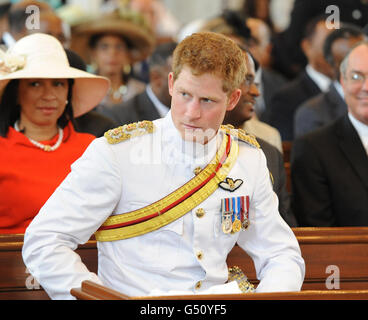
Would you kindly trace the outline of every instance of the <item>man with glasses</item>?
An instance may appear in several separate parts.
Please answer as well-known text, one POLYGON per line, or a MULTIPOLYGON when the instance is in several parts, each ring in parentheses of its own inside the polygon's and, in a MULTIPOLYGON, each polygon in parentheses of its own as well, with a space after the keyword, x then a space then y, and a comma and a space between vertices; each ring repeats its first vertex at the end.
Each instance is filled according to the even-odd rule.
MULTIPOLYGON (((279 212, 283 219, 287 222, 290 227, 297 227, 296 220, 290 209, 290 196, 287 187, 287 178, 284 166, 283 156, 277 146, 271 143, 276 139, 270 139, 273 135, 267 135, 268 132, 273 132, 267 129, 268 124, 255 120, 249 129, 257 129, 248 131, 247 124, 252 121, 255 111, 255 98, 260 95, 257 84, 255 81, 255 64, 250 54, 245 51, 247 71, 245 79, 241 87, 242 94, 236 107, 225 114, 224 124, 230 124, 237 128, 243 128, 245 131, 255 135, 260 146, 265 155, 274 191, 278 197, 279 203, 279 212), (264 137, 266 132, 266 140, 264 137)), ((281 137, 278 135, 280 143, 281 147, 281 137)))
POLYGON ((330 125, 302 137, 294 142, 292 153, 291 166, 293 198, 292 205, 300 226, 330 227, 341 226, 368 226, 368 105, 368 41, 363 41, 354 46, 341 63, 340 70, 341 74, 340 79, 348 109, 348 113, 330 125))

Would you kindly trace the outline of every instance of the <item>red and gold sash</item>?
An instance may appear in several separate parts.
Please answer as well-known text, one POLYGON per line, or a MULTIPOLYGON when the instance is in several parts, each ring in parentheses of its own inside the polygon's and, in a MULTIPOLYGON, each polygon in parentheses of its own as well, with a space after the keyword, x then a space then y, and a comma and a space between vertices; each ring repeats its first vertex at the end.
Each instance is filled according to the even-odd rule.
POLYGON ((238 143, 231 138, 230 134, 225 134, 221 145, 214 158, 199 174, 182 186, 170 194, 154 203, 137 210, 109 217, 96 232, 95 236, 98 241, 112 241, 125 239, 141 235, 158 229, 168 224, 181 217, 197 206, 207 198, 218 188, 218 184, 225 179, 233 166, 236 160, 238 153, 238 143))

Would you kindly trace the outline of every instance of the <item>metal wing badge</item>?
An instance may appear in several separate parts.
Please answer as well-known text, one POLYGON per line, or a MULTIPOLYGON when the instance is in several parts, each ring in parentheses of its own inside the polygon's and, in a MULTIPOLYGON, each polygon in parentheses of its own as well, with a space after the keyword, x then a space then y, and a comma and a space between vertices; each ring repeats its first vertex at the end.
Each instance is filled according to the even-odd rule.
POLYGON ((224 190, 232 192, 236 190, 243 184, 243 180, 239 179, 236 179, 235 181, 231 178, 228 177, 225 179, 226 180, 219 183, 219 187, 223 189, 224 190))

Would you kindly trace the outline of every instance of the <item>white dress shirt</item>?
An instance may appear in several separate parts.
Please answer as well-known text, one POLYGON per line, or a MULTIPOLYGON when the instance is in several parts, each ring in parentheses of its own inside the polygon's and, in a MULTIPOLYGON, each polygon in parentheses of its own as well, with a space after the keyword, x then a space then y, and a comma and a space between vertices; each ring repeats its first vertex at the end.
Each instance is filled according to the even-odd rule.
POLYGON ((319 88, 322 92, 327 92, 329 88, 331 81, 331 79, 323 74, 314 69, 311 65, 308 64, 306 67, 306 72, 319 88))
POLYGON ((148 96, 154 105, 158 112, 160 116, 161 117, 165 117, 170 109, 159 100, 152 90, 152 88, 150 84, 149 83, 146 87, 146 92, 148 96))
POLYGON ((343 100, 344 100, 344 92, 342 87, 339 81, 335 80, 334 82, 333 80, 333 84, 336 90, 343 100))
POLYGON ((87 149, 82 157, 73 164, 71 172, 50 198, 26 230, 23 249, 23 257, 27 268, 53 299, 71 299, 70 289, 81 285, 83 280, 92 280, 131 296, 149 295, 155 290, 162 292, 180 291, 190 293, 201 293, 227 281, 228 273, 226 262, 227 255, 236 243, 252 257, 260 283, 256 291, 299 291, 304 279, 305 266, 298 243, 292 231, 278 213, 278 200, 272 189, 265 157, 262 151, 243 142, 239 142, 239 156, 228 177, 244 180, 242 186, 232 193, 219 188, 198 206, 179 219, 155 231, 137 237, 110 242, 98 242, 98 275, 89 272, 74 250, 78 244, 85 243, 90 237, 111 214, 120 214, 134 210, 157 201, 184 184, 194 176, 194 169, 205 166, 212 159, 223 136, 222 131, 206 145, 183 141, 173 124, 170 111, 165 118, 154 121, 156 132, 115 144, 109 144, 105 138, 95 139, 87 149), (246 230, 233 234, 224 234, 221 227, 221 199, 246 195, 250 196, 250 226, 246 230), (195 215, 198 208, 204 209, 205 215, 199 218, 195 215))

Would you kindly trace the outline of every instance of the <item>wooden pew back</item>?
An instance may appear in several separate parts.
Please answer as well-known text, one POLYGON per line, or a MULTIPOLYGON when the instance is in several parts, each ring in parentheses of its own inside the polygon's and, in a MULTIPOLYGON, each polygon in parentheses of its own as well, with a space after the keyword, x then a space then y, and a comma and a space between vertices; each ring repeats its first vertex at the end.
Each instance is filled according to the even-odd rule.
MULTIPOLYGON (((0 235, 0 300, 4 299, 9 300, 15 300, 19 299, 26 300, 40 300, 49 299, 49 298, 45 291, 39 285, 28 271, 25 266, 22 258, 23 234, 11 235, 0 235)), ((96 240, 91 240, 76 250, 90 271, 97 273, 97 255, 96 240)))
MULTIPOLYGON (((306 271, 305 278, 302 290, 324 290, 332 288, 348 290, 349 289, 368 289, 368 227, 347 227, 345 228, 294 228, 293 230, 298 240, 304 260, 306 264, 306 271), (339 283, 332 281, 335 276, 340 276, 339 283)), ((249 256, 244 253, 242 249, 235 246, 227 258, 228 266, 237 265, 245 272, 252 283, 257 283, 257 278, 253 262, 249 256)))
MULTIPOLYGON (((299 242, 306 265, 306 274, 302 290, 327 290, 326 283, 333 289, 348 290, 359 290, 368 289, 368 227, 351 227, 347 228, 294 228, 293 230, 299 242), (337 276, 336 270, 338 270, 340 279, 338 288, 336 281, 328 281, 328 277, 337 276)), ((21 256, 21 250, 23 243, 23 235, 0 235, 0 299, 48 299, 47 295, 42 289, 38 287, 32 276, 27 272, 21 256)), ((252 283, 257 284, 258 282, 253 262, 243 250, 236 246, 229 255, 227 261, 229 266, 237 265, 244 271, 252 283)), ((97 273, 97 256, 96 241, 92 239, 85 244, 79 247, 77 252, 90 271, 97 273)))
POLYGON ((368 300, 368 290, 309 290, 297 292, 284 292, 262 293, 233 294, 189 295, 152 296, 145 296, 131 297, 118 292, 90 281, 83 281, 81 288, 76 288, 71 290, 71 294, 78 299, 83 300, 197 300, 264 300, 368 300))

